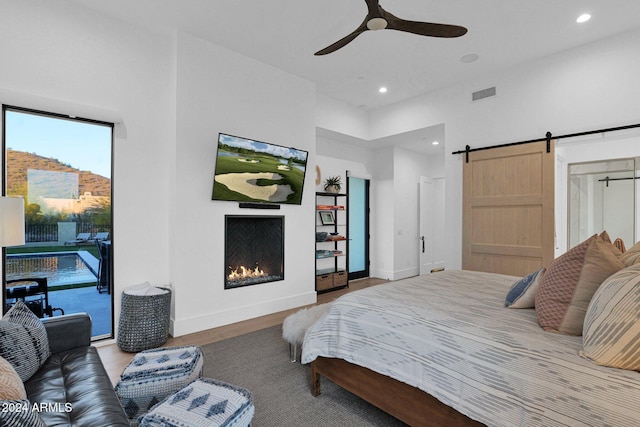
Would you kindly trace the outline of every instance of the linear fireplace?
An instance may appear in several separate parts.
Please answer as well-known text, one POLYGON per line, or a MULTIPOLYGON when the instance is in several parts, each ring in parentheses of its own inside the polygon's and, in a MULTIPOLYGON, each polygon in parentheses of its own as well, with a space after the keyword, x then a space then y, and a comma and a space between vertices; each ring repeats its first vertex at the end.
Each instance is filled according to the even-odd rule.
POLYGON ((284 216, 225 215, 225 270, 224 289, 230 289, 276 281, 284 280, 284 216))

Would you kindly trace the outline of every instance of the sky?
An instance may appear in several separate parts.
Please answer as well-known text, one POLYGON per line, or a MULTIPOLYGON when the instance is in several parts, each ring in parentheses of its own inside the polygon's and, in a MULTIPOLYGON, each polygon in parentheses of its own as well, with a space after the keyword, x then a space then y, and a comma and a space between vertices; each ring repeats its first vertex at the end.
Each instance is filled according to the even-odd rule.
POLYGON ((111 127, 77 121, 60 119, 7 110, 6 115, 6 147, 18 151, 34 153, 44 157, 54 158, 74 168, 85 171, 89 171, 107 178, 111 178, 111 127))
POLYGON ((308 153, 302 150, 298 150, 294 148, 277 145, 248 139, 220 133, 219 138, 220 142, 231 146, 247 148, 259 152, 264 152, 269 154, 286 158, 290 158, 292 157, 297 158, 303 161, 306 161, 308 153))

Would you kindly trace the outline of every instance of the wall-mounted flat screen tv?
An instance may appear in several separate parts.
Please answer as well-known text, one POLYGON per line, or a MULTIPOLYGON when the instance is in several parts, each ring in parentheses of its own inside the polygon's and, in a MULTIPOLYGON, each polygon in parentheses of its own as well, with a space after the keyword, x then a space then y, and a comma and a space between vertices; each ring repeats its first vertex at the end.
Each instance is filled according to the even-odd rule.
POLYGON ((218 141, 212 200, 219 200, 258 203, 281 204, 301 204, 308 152, 292 148, 220 133, 218 141))

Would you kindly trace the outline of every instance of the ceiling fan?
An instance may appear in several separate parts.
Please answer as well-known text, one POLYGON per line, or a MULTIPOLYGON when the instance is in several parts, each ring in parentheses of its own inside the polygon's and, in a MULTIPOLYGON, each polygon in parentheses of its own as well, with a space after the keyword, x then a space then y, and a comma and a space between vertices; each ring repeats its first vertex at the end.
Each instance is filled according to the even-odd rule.
POLYGON ((315 53, 316 56, 325 55, 333 52, 345 46, 352 41, 358 36, 368 30, 374 30, 391 29, 420 35, 433 37, 452 38, 459 37, 467 33, 467 29, 461 26, 433 23, 411 21, 398 18, 385 10, 380 5, 378 0, 365 0, 368 7, 368 12, 363 22, 353 32, 329 46, 315 53))

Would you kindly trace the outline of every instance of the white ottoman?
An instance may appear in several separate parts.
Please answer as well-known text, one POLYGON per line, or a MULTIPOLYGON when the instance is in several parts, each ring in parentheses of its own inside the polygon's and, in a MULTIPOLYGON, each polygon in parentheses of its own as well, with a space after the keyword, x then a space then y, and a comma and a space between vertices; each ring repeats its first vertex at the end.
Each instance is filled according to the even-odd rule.
POLYGON ((252 395, 248 390, 219 381, 203 378, 195 381, 165 399, 152 408, 140 421, 140 427, 166 427, 170 426, 209 427, 217 426, 240 427, 249 426, 255 411, 252 395))
POLYGON ((283 338, 289 342, 291 362, 297 362, 297 350, 302 344, 307 330, 325 313, 329 310, 331 303, 326 303, 300 310, 286 317, 283 323, 283 338))
POLYGON ((137 353, 132 361, 125 369, 115 387, 116 392, 132 426, 137 425, 139 417, 145 414, 149 409, 168 396, 181 389, 200 377, 202 373, 203 359, 201 349, 196 346, 178 346, 148 350, 137 353))

